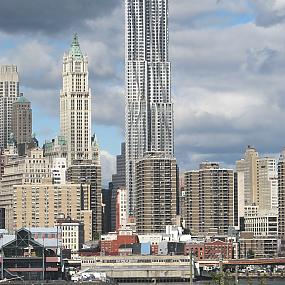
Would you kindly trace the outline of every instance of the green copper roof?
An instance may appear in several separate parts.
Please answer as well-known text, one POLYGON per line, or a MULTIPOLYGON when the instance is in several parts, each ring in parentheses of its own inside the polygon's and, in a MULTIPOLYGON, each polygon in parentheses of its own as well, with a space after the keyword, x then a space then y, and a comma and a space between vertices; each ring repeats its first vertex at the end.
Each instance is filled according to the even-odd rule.
POLYGON ((82 58, 83 56, 82 52, 81 51, 77 33, 75 33, 73 39, 71 46, 70 52, 69 53, 72 57, 77 58, 82 58))
POLYGON ((17 102, 20 103, 30 103, 30 101, 23 96, 19 96, 21 97, 18 97, 17 102))

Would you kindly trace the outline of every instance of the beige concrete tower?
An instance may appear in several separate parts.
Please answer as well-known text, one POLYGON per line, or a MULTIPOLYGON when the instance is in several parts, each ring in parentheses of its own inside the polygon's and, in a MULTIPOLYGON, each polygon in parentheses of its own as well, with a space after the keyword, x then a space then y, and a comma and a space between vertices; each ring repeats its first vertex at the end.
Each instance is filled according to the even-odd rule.
POLYGON ((257 203, 257 167, 258 153, 255 148, 248 146, 245 153, 244 159, 238 160, 236 163, 236 171, 239 172, 243 172, 244 174, 244 202, 245 206, 251 205, 257 203))
POLYGON ((80 48, 77 35, 75 34, 69 53, 64 54, 63 61, 63 87, 60 94, 60 125, 61 135, 66 139, 68 150, 67 164, 70 165, 73 160, 82 159, 92 159, 91 134, 91 92, 88 86, 88 65, 87 56, 83 55, 80 48))

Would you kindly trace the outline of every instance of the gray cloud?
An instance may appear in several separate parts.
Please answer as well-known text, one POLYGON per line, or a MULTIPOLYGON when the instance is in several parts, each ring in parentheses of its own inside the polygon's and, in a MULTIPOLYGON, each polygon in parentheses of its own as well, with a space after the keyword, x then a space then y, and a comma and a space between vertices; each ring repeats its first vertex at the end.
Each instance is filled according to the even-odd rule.
POLYGON ((10 33, 19 33, 26 32, 30 33, 35 32, 41 32, 51 34, 58 34, 66 30, 78 30, 80 27, 85 26, 85 22, 96 17, 100 17, 109 13, 119 4, 119 0, 47 0, 24 0, 9 0, 7 1, 1 1, 0 18, 0 29, 5 32, 10 33))
POLYGON ((285 18, 285 4, 283 0, 251 0, 252 4, 254 5, 254 9, 256 16, 256 24, 265 27, 267 27, 284 22, 285 18))
MULTIPOLYGON (((246 145, 253 145, 262 153, 278 153, 283 147, 285 138, 280 125, 285 119, 284 81, 285 65, 285 45, 282 1, 252 0, 228 0, 224 1, 208 0, 170 0, 170 54, 172 65, 172 76, 173 98, 175 103, 176 155, 182 170, 187 170, 197 167, 202 160, 220 161, 224 166, 233 166, 236 159, 242 157, 246 145), (227 15, 237 17, 236 21, 220 28, 214 21, 221 11, 227 15), (239 23, 238 15, 257 15, 250 23, 239 23)), ((79 31, 82 50, 89 55, 90 82, 93 98, 93 120, 95 124, 114 126, 124 130, 124 28, 123 1, 91 1, 87 11, 83 8, 76 11, 77 7, 89 1, 61 1, 58 10, 62 12, 55 15, 47 8, 53 23, 49 27, 47 18, 43 16, 43 21, 38 27, 30 25, 30 21, 40 21, 37 16, 33 17, 33 11, 28 13, 30 19, 23 20, 23 27, 18 27, 19 23, 1 25, 3 8, 0 12, 0 25, 5 33, 29 32, 41 32, 41 36, 33 39, 31 33, 16 37, 21 39, 9 52, 1 53, 0 62, 19 64, 21 79, 28 96, 38 107, 44 99, 48 98, 45 107, 45 113, 58 117, 59 90, 61 85, 61 61, 64 50, 67 50, 71 35, 71 30, 79 31), (112 7, 107 14, 105 7, 112 7), (55 45, 54 36, 58 45, 61 36, 59 47, 55 45)), ((102 159, 104 166, 104 176, 109 178, 114 166, 114 157, 105 151, 102 159)), ((51 6, 54 1, 45 1, 44 7, 51 6)), ((10 5, 10 0, 3 6, 10 5)))

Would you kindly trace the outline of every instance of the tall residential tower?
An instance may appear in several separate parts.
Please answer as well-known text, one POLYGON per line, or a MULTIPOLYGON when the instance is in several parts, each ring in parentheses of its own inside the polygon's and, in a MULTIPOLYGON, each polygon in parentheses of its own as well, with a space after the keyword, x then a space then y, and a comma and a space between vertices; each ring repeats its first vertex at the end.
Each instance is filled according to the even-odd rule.
POLYGON ((171 98, 170 79, 170 65, 168 53, 168 0, 125 0, 125 13, 126 19, 125 26, 125 38, 126 42, 125 47, 125 76, 126 108, 125 112, 126 142, 126 184, 129 200, 129 215, 134 214, 136 194, 135 185, 135 161, 143 157, 146 152, 162 152, 173 157, 174 151, 173 124, 173 106, 171 98))
POLYGON ((63 87, 60 96, 60 125, 61 135, 67 140, 68 155, 67 160, 69 165, 75 160, 87 159, 88 160, 92 159, 91 134, 91 92, 88 86, 88 65, 87 56, 83 55, 78 40, 77 34, 75 34, 69 52, 63 56, 63 87))

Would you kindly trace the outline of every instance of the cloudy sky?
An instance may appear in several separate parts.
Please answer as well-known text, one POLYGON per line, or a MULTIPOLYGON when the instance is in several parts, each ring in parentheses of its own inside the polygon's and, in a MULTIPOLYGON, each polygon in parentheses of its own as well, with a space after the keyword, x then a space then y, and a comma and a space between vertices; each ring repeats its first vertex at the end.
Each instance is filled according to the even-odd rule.
MULTIPOLYGON (((189 170, 197 167, 202 160, 220 161, 224 166, 233 166, 236 159, 242 157, 246 145, 254 145, 261 154, 278 154, 285 145, 285 133, 282 126, 285 121, 285 0, 169 0, 170 10, 170 50, 172 66, 172 92, 175 105, 175 132, 176 154, 181 170, 189 170)), ((115 155, 119 153, 124 134, 124 0, 2 0, 0 12, 0 64, 17 64, 21 81, 21 91, 32 101, 34 118, 34 130, 41 143, 56 136, 59 131, 59 93, 61 86, 61 62, 64 51, 68 50, 74 31, 79 34, 82 50, 89 56, 90 82, 93 98, 93 131, 97 133, 102 152, 102 161, 105 184, 114 170, 115 155)))

